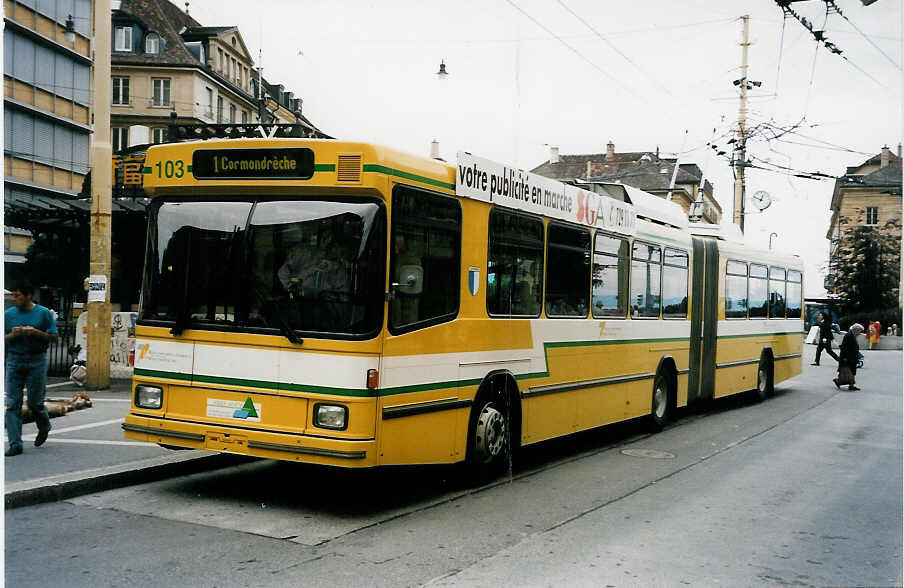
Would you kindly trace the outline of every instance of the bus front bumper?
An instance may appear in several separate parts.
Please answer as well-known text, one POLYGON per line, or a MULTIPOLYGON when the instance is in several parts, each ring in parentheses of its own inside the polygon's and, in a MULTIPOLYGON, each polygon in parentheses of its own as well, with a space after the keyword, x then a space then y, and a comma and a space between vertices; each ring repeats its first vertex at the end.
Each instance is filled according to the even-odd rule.
POLYGON ((353 440, 296 434, 248 430, 213 424, 176 421, 130 413, 126 417, 122 427, 126 439, 190 449, 206 450, 272 459, 329 465, 349 468, 370 467, 378 465, 376 441, 372 439, 353 440))

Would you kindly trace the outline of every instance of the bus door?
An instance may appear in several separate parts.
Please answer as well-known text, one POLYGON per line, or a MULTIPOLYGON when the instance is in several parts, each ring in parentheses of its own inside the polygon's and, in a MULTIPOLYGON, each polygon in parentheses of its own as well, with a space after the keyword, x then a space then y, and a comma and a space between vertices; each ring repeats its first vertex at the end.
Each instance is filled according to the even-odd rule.
POLYGON ((719 269, 719 255, 717 243, 713 240, 693 237, 693 255, 692 274, 693 294, 691 312, 691 326, 689 360, 688 405, 714 398, 715 364, 717 338, 717 324, 719 269))

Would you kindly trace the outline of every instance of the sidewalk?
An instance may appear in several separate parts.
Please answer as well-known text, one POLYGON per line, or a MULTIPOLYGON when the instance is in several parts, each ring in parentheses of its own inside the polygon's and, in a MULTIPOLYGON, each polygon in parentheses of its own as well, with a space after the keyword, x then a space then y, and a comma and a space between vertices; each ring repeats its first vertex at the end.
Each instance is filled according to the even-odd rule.
MULTIPOLYGON (((110 389, 89 392, 94 406, 68 413, 64 416, 51 419, 52 429, 46 443, 37 449, 33 444, 37 430, 34 422, 23 425, 24 454, 4 458, 4 491, 6 508, 13 508, 71 497, 154 480, 222 467, 241 462, 243 458, 202 451, 173 451, 151 444, 123 439, 121 424, 129 408, 131 381, 123 379, 111 380, 110 389)), ((48 378, 47 399, 69 399, 79 388, 64 378, 48 378)))

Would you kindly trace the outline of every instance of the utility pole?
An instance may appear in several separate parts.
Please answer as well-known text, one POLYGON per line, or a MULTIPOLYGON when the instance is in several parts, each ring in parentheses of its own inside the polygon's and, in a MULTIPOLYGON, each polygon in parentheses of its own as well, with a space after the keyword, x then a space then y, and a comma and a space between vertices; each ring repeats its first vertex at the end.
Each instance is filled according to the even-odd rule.
POLYGON ((93 47, 93 92, 92 107, 93 131, 91 152, 91 184, 89 289, 87 307, 88 320, 87 331, 87 358, 86 389, 93 390, 108 388, 110 381, 111 311, 109 291, 111 250, 112 172, 112 155, 110 122, 111 70, 111 0, 93 0, 94 10, 92 43, 93 47))
POLYGON ((746 161, 746 136, 745 128, 747 107, 748 71, 749 24, 749 15, 742 16, 743 25, 742 58, 740 88, 739 120, 737 150, 735 160, 736 173, 735 178, 734 211, 734 223, 738 225, 743 235, 745 220, 745 180, 744 176, 746 161))

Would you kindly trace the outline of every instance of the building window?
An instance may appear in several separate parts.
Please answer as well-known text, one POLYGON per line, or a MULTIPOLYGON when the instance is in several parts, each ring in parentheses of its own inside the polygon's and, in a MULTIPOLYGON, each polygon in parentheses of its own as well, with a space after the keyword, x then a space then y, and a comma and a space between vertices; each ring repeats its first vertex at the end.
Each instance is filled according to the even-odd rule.
POLYGON ((235 123, 236 115, 236 106, 230 103, 229 106, 229 122, 231 123, 235 123))
POLYGON ((248 122, 248 112, 243 110, 241 114, 241 121, 244 125, 245 124, 248 122))
POLYGON ((205 97, 206 101, 204 105, 205 113, 204 111, 204 116, 209 118, 213 118, 213 90, 210 88, 205 88, 205 97))
POLYGON ((873 226, 878 225, 878 207, 866 207, 866 225, 873 226))
POLYGON ((218 48, 217 59, 217 70, 222 72, 224 67, 224 55, 223 50, 218 48))
POLYGON ((130 101, 129 82, 129 77, 112 77, 112 105, 129 105, 130 101))
POLYGON ((128 146, 128 127, 114 127, 111 129, 112 133, 112 148, 114 152, 120 151, 128 146))
POLYGON ((132 28, 121 26, 119 27, 115 27, 114 38, 114 51, 131 52, 132 50, 132 28))
POLYGON ((166 142, 166 129, 162 127, 152 128, 152 143, 157 144, 166 142))
POLYGON ((217 113, 216 117, 217 119, 217 123, 223 123, 223 98, 220 96, 218 96, 217 101, 217 113))
POLYGON ((162 43, 161 38, 157 33, 149 33, 145 39, 145 53, 149 54, 154 55, 161 53, 161 47, 162 43))
POLYGON ((153 90, 152 103, 153 106, 171 106, 170 93, 170 78, 152 78, 152 86, 153 90))

